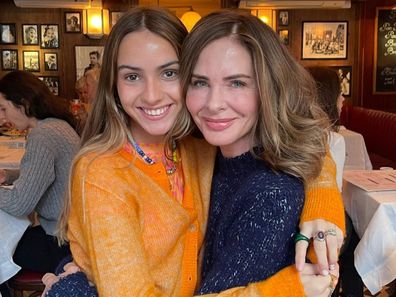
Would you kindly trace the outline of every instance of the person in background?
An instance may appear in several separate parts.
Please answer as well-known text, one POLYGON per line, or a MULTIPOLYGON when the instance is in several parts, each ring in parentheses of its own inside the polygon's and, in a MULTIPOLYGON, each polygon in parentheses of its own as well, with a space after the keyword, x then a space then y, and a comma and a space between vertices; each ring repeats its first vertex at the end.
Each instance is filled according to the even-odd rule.
POLYGON ((82 101, 86 105, 86 109, 89 111, 91 108, 91 106, 95 99, 100 75, 100 68, 95 67, 89 70, 84 74, 86 90, 86 101, 82 101))
POLYGON ((73 16, 75 15, 71 16, 69 20, 68 19, 67 30, 69 32, 79 32, 80 30, 80 24, 79 24, 77 16, 73 16))
POLYGON ((60 214, 64 201, 64 197, 68 182, 69 171, 73 158, 79 147, 79 137, 73 128, 75 124, 66 102, 54 97, 44 83, 31 73, 24 71, 12 71, 4 76, 0 81, 0 119, 12 122, 17 130, 29 130, 26 142, 26 151, 21 161, 19 170, 0 169, 0 184, 12 184, 13 188, 0 188, 0 209, 14 216, 29 216, 33 211, 37 213, 39 225, 27 229, 17 246, 14 256, 14 262, 22 268, 38 272, 44 272, 53 271, 60 260, 70 253, 68 244, 59 246, 55 235, 60 214))
MULTIPOLYGON (((198 292, 202 294, 217 293, 232 287, 243 286, 270 277, 283 268, 284 278, 283 287, 288 291, 304 294, 298 278, 293 278, 294 248, 294 238, 298 231, 299 220, 304 202, 304 187, 318 177, 324 163, 327 145, 325 130, 328 124, 327 118, 317 103, 315 84, 307 71, 296 62, 280 42, 278 37, 271 28, 252 15, 245 15, 229 11, 220 11, 205 16, 198 22, 183 43, 180 74, 183 79, 183 89, 186 95, 186 105, 200 131, 208 142, 220 148, 217 158, 212 183, 208 228, 206 232, 201 285, 198 292), (290 268, 290 275, 286 279, 286 270, 290 268)), ((325 239, 336 240, 336 227, 318 233, 314 238, 315 244, 324 244, 325 239)), ((316 296, 329 296, 336 285, 332 282, 325 290, 317 292, 316 296)), ((331 272, 337 278, 336 265, 331 272)), ((337 214, 343 220, 343 211, 337 214)), ((334 199, 340 199, 339 195, 334 195, 334 199)), ((274 293, 267 296, 279 296, 274 293)))
MULTIPOLYGON (((308 69, 316 82, 317 88, 319 95, 319 102, 322 108, 327 114, 331 122, 329 134, 329 140, 330 150, 337 167, 337 181, 339 189, 342 193, 342 182, 343 170, 345 159, 345 142, 343 136, 338 133, 340 126, 340 116, 344 100, 342 90, 341 79, 337 72, 331 69, 320 67, 310 67, 308 69)), ((363 292, 364 286, 361 278, 356 270, 354 263, 354 250, 359 242, 359 238, 352 224, 350 217, 346 214, 347 237, 340 253, 340 283, 339 285, 342 289, 342 296, 349 297, 363 297, 363 292)), ((333 294, 337 297, 336 293, 333 294)))
POLYGON ((341 91, 340 81, 336 71, 328 68, 320 67, 310 67, 308 70, 315 80, 318 93, 319 105, 327 115, 331 124, 329 134, 329 146, 331 155, 336 164, 337 172, 337 184, 341 192, 342 190, 342 174, 345 161, 345 141, 342 135, 338 133, 340 126, 340 116, 343 103, 345 99, 341 91))
POLYGON ((99 51, 93 51, 89 53, 89 57, 90 61, 89 65, 84 69, 84 74, 89 70, 95 68, 99 68, 101 67, 100 60, 100 55, 99 51))
MULTIPOLYGON (((101 297, 146 295, 155 296, 192 296, 197 283, 198 271, 198 258, 206 228, 211 177, 214 165, 215 149, 202 140, 186 135, 190 129, 190 117, 184 106, 180 90, 179 62, 181 44, 187 32, 180 20, 167 11, 138 7, 125 14, 113 28, 106 45, 104 59, 97 96, 82 136, 82 147, 72 168, 69 199, 66 204, 62 223, 63 239, 66 230, 75 261, 95 284, 101 297)), ((283 289, 285 274, 291 274, 296 281, 300 276, 309 292, 308 296, 318 296, 309 291, 310 287, 328 289, 330 276, 316 276, 311 265, 307 265, 300 274, 293 267, 262 282, 223 292, 223 296, 254 296, 262 293, 272 297, 271 292, 282 292, 284 296, 290 296, 290 292, 283 289)), ((79 272, 62 278, 45 296, 77 296, 82 284, 75 280, 83 274, 79 272)), ((307 190, 307 203, 322 204, 328 201, 321 191, 307 190)), ((309 224, 314 212, 322 207, 310 207, 302 220, 309 224)), ((311 229, 313 234, 318 231, 313 223, 311 229)), ((82 296, 91 288, 83 287, 82 296)), ((294 296, 304 296, 300 289, 294 296)))

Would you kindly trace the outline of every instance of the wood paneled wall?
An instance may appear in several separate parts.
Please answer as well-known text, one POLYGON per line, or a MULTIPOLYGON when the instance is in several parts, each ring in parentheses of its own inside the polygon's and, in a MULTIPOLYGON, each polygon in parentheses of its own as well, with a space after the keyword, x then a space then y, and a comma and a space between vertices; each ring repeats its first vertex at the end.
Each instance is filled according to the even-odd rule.
MULTIPOLYGON (((373 95, 373 69, 375 6, 389 6, 396 3, 396 0, 357 0, 352 3, 352 9, 322 10, 289 10, 289 26, 281 28, 289 30, 289 48, 293 55, 305 66, 352 66, 352 86, 351 96, 346 98, 350 104, 396 112, 396 95, 373 95), (346 59, 334 60, 301 60, 302 25, 304 21, 348 21, 348 53, 346 59)), ((75 45, 104 45, 106 39, 96 40, 89 39, 82 34, 65 33, 64 13, 69 10, 55 9, 27 9, 17 8, 11 0, 0 0, 0 23, 16 23, 18 43, 17 45, 0 45, 0 49, 18 49, 19 69, 22 69, 22 50, 40 50, 41 72, 35 74, 42 76, 60 76, 60 96, 67 98, 75 98, 74 85, 76 77, 75 60, 75 45), (41 24, 59 24, 60 36, 60 48, 56 50, 42 49, 38 46, 22 46, 22 35, 21 26, 28 23, 41 24), (58 71, 44 71, 44 52, 58 52, 58 71)), ((139 0, 103 0, 104 6, 111 11, 123 11, 137 4, 139 0)), ((226 3, 233 2, 227 7, 235 7, 234 0, 222 1, 226 3)), ((0 77, 5 73, 0 68, 0 77)), ((199 13, 205 14, 209 12, 203 11, 199 13)))
POLYGON ((364 107, 389 111, 396 113, 396 94, 373 94, 373 86, 374 52, 374 37, 376 10, 377 7, 396 7, 396 0, 369 0, 360 12, 362 21, 360 33, 361 38, 359 46, 360 50, 361 72, 360 71, 361 79, 361 95, 356 105, 360 105, 364 107))

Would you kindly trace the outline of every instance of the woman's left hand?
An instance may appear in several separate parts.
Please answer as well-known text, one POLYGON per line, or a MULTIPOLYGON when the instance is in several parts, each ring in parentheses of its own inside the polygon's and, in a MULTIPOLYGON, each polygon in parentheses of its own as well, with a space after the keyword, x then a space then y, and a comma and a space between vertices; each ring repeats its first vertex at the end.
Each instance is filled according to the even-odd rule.
MULTIPOLYGON (((320 219, 310 221, 300 224, 300 233, 308 238, 313 238, 313 245, 317 260, 318 269, 322 275, 328 275, 330 271, 334 270, 337 264, 338 258, 338 253, 344 239, 342 230, 333 223, 320 219)), ((307 250, 309 243, 303 239, 296 242, 296 255, 295 257, 296 267, 298 271, 302 271, 304 267, 307 250)))

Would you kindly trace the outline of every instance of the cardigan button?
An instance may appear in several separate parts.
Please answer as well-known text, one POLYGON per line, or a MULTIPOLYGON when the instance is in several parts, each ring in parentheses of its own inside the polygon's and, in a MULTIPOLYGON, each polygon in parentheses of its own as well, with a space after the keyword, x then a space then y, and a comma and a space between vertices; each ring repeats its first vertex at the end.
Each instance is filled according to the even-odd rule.
POLYGON ((193 224, 192 223, 189 227, 189 231, 191 232, 195 232, 196 230, 196 226, 193 224))

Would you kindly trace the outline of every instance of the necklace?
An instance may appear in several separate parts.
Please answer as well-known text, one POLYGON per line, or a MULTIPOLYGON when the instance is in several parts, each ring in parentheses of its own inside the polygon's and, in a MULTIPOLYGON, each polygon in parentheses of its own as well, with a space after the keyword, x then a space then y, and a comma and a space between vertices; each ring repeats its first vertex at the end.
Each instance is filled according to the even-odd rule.
MULTIPOLYGON (((176 171, 177 167, 177 156, 176 143, 177 142, 173 141, 172 146, 172 159, 171 161, 164 157, 164 163, 163 161, 166 171, 166 173, 169 175, 173 174, 176 171)), ((131 134, 127 132, 127 136, 128 140, 131 144, 140 157, 148 164, 151 165, 155 164, 155 161, 145 154, 143 150, 140 147, 134 140, 131 134)))

